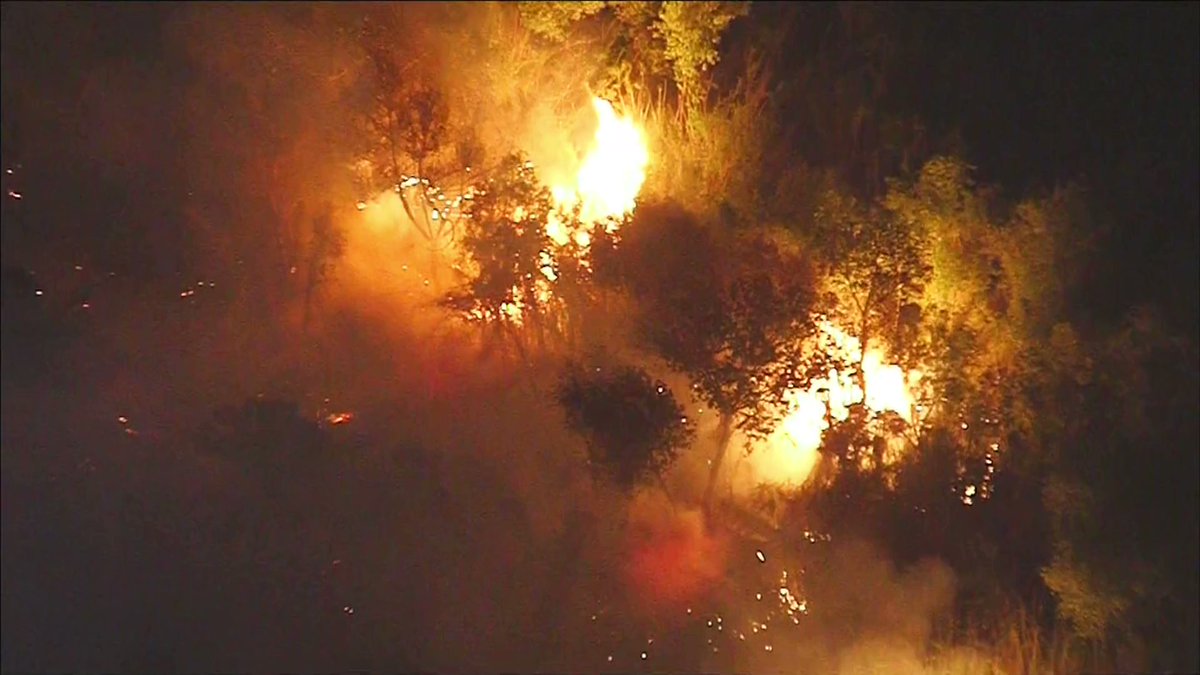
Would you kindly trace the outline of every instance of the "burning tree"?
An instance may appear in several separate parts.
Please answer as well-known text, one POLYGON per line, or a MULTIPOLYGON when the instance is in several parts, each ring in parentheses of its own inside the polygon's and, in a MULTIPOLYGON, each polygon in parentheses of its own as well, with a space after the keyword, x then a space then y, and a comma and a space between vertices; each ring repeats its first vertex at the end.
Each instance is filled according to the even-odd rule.
POLYGON ((369 142, 366 162, 360 162, 360 179, 373 191, 391 190, 396 193, 407 217, 430 248, 433 278, 438 279, 439 255, 455 241, 472 164, 481 160, 481 150, 470 133, 463 134, 453 143, 449 108, 443 95, 430 78, 428 65, 415 58, 401 58, 390 46, 397 32, 391 22, 382 19, 365 22, 359 42, 368 55, 371 97, 366 122, 369 142), (458 195, 447 195, 444 186, 458 178, 458 195))
POLYGON ((472 278, 462 287, 442 299, 442 305, 470 320, 482 321, 501 333, 514 326, 529 325, 540 333, 545 316, 553 299, 549 285, 554 275, 554 262, 551 253, 552 242, 546 232, 546 225, 554 209, 553 200, 548 190, 538 183, 531 163, 518 154, 509 156, 495 176, 488 181, 469 204, 463 240, 464 262, 472 278))
POLYGON ((808 262, 790 243, 770 233, 735 234, 708 228, 680 209, 663 207, 642 209, 622 245, 621 275, 627 288, 642 301, 641 331, 651 347, 674 368, 690 377, 696 395, 717 412, 720 417, 718 443, 704 497, 705 508, 710 508, 712 495, 734 428, 759 439, 769 434, 788 412, 788 391, 806 386, 821 355, 804 350, 805 339, 814 332, 814 273, 808 262))
MULTIPOLYGON (((855 334, 864 356, 878 341, 895 351, 912 340, 921 316, 920 300, 930 268, 926 261, 922 244, 911 224, 889 213, 873 212, 860 206, 853 198, 829 191, 817 210, 813 240, 821 254, 831 290, 840 303, 834 310, 835 318, 855 334)), ((858 384, 867 399, 869 395, 863 367, 857 369, 858 384)))
POLYGON ((576 367, 568 370, 558 387, 557 398, 565 413, 569 427, 586 439, 590 465, 600 474, 610 479, 620 488, 627 491, 648 480, 655 479, 662 485, 662 474, 674 461, 679 450, 689 445, 694 435, 694 426, 684 415, 684 411, 666 385, 660 381, 654 381, 641 369, 627 366, 610 369, 576 367))

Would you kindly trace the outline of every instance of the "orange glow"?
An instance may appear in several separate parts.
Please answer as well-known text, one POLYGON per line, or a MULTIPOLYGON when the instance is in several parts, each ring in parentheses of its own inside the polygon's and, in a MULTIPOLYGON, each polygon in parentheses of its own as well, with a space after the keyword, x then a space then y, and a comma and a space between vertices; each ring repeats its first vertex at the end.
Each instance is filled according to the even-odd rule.
MULTIPOLYGON (((852 372, 841 372, 831 368, 827 376, 813 381, 808 389, 790 391, 791 412, 781 423, 774 434, 750 456, 749 461, 757 482, 764 482, 799 485, 805 481, 816 463, 823 433, 829 428, 828 420, 843 421, 848 418, 850 406, 864 401, 864 394, 852 372)), ((906 373, 900 366, 887 363, 884 352, 876 347, 870 348, 864 356, 858 339, 825 320, 821 325, 823 348, 852 366, 862 367, 866 388, 866 407, 874 413, 894 412, 910 424, 914 421, 915 396, 922 374, 916 370, 906 373)))
POLYGON ((700 512, 683 512, 673 516, 671 510, 653 514, 648 508, 664 508, 664 503, 644 503, 643 508, 636 508, 631 518, 630 554, 627 559, 626 577, 636 597, 653 606, 665 604, 673 607, 697 601, 712 590, 724 575, 728 544, 721 536, 706 532, 700 512))

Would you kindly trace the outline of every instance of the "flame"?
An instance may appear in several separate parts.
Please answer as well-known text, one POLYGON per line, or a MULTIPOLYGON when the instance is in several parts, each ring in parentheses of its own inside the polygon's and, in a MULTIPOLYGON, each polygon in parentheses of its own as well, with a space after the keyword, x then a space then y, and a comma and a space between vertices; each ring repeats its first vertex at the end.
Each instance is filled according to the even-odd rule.
MULTIPOLYGON (((619 217, 634 211, 636 199, 646 178, 646 170, 649 163, 649 152, 642 129, 630 118, 618 115, 610 102, 600 98, 592 98, 592 106, 597 118, 598 125, 590 146, 575 176, 573 185, 553 185, 551 191, 557 206, 563 209, 570 209, 579 206, 581 223, 588 225, 619 217)), ((589 235, 585 231, 571 232, 558 218, 551 218, 547 225, 547 233, 560 247, 572 239, 585 249, 590 243, 589 235)))
MULTIPOLYGON (((584 252, 590 244, 590 227, 603 221, 611 234, 617 227, 615 219, 632 212, 646 176, 649 152, 642 129, 631 118, 617 114, 610 102, 594 97, 591 102, 597 121, 596 131, 573 177, 559 184, 551 185, 550 191, 557 209, 564 211, 579 209, 580 228, 570 226, 556 213, 551 213, 546 224, 546 233, 557 246, 564 246, 572 241, 584 252)), ((429 220, 437 221, 461 214, 472 190, 451 199, 425 178, 404 176, 399 184, 369 200, 358 200, 354 206, 371 229, 378 233, 393 231, 408 220, 400 198, 402 192, 425 184, 430 206, 429 220)), ((500 316, 487 316, 480 307, 468 312, 468 318, 475 320, 501 319, 520 325, 523 321, 528 299, 520 288, 513 288, 513 301, 504 303, 498 310, 500 316)), ((538 279, 533 293, 540 302, 548 302, 553 294, 551 285, 556 281, 551 254, 547 252, 542 267, 543 279, 538 279)), ((353 167, 360 176, 369 176, 371 169, 369 162, 362 160, 353 167)), ((513 218, 520 220, 524 215, 519 207, 513 218)))
POLYGON ((582 216, 584 220, 593 222, 631 212, 635 206, 635 200, 645 180, 649 156, 642 132, 631 119, 618 116, 610 103, 595 97, 592 103, 599 122, 592 147, 580 168, 577 178, 577 190, 583 205, 582 216))
POLYGON ((334 426, 348 423, 354 419, 354 414, 351 412, 343 412, 339 413, 333 413, 326 416, 325 421, 329 425, 334 426))
MULTIPOLYGON (((564 246, 572 241, 585 252, 590 244, 588 226, 607 221, 606 229, 611 233, 617 228, 614 219, 634 211, 636 199, 646 178, 646 169, 649 163, 649 152, 642 130, 631 118, 618 115, 610 102, 600 98, 592 98, 592 105, 598 124, 590 145, 570 185, 557 184, 550 187, 556 208, 565 211, 578 207, 581 228, 573 228, 564 222, 555 211, 548 215, 545 232, 556 246, 564 246)), ((537 281, 535 290, 538 300, 545 303, 554 295, 550 285, 557 279, 548 252, 541 268, 544 278, 537 281)), ((519 325, 523 323, 525 303, 521 289, 514 289, 514 300, 501 308, 505 319, 519 325)), ((475 320, 484 318, 480 311, 471 315, 475 320)), ((520 210, 514 217, 520 219, 523 214, 520 210)))
MULTIPOLYGON (((792 410, 770 438, 750 456, 751 468, 759 481, 798 485, 804 482, 815 465, 823 434, 829 427, 829 421, 843 421, 848 418, 850 406, 864 401, 864 393, 852 372, 841 372, 832 367, 825 377, 814 379, 808 389, 788 392, 792 410)), ((825 320, 821 325, 822 346, 832 356, 839 357, 852 366, 861 368, 866 388, 865 406, 874 413, 892 411, 911 424, 914 420, 916 409, 916 392, 921 379, 920 370, 905 372, 900 366, 887 363, 884 352, 878 348, 869 348, 864 356, 858 339, 825 320)))

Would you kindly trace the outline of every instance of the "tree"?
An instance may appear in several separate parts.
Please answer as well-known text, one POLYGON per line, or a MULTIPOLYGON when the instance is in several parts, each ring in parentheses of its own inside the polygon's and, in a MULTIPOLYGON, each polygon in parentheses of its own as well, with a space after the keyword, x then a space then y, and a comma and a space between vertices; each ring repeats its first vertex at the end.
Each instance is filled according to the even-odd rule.
POLYGON ((691 110, 701 105, 707 92, 703 87, 702 76, 707 69, 717 63, 719 56, 717 49, 721 35, 730 22, 748 12, 749 3, 726 2, 669 2, 663 2, 657 28, 665 43, 665 57, 671 63, 675 81, 686 109, 691 110))
POLYGON ((532 164, 519 154, 508 157, 497 172, 474 196, 468 204, 463 239, 464 266, 471 278, 467 283, 443 298, 442 304, 467 319, 481 321, 502 333, 513 327, 529 325, 538 331, 553 299, 549 284, 554 272, 551 241, 546 233, 546 224, 554 208, 550 192, 536 180, 532 164))
POLYGON ((805 386, 814 373, 814 355, 803 350, 803 342, 813 334, 814 273, 806 258, 783 236, 764 231, 729 233, 699 224, 692 216, 676 207, 642 206, 624 233, 619 251, 622 282, 641 303, 640 329, 648 345, 672 367, 692 379, 694 392, 720 416, 718 444, 704 498, 705 508, 709 508, 714 487, 734 428, 757 438, 769 434, 788 411, 787 391, 805 386))
POLYGON ((722 34, 731 22, 749 12, 749 2, 520 2, 519 6, 521 18, 529 30, 549 40, 559 42, 565 40, 570 27, 585 18, 599 14, 608 7, 612 9, 616 51, 627 56, 618 59, 617 67, 627 72, 637 71, 645 79, 659 71, 658 62, 669 64, 679 98, 681 112, 692 112, 699 109, 707 93, 703 74, 721 58, 717 48, 722 34), (641 63, 629 63, 629 56, 636 56, 641 63), (648 43, 654 46, 650 51, 642 47, 648 43))
MULTIPOLYGON (((831 190, 817 207, 812 240, 821 257, 830 288, 838 303, 832 312, 857 338, 864 357, 877 338, 897 353, 914 340, 921 318, 921 296, 930 271, 922 242, 911 223, 888 212, 864 208, 853 198, 831 190)), ((866 397, 867 385, 863 371, 860 366, 857 371, 858 385, 866 397)))
POLYGON ((557 399, 565 412, 568 426, 586 440, 589 463, 597 472, 626 492, 650 480, 656 480, 662 485, 662 475, 674 461, 680 449, 689 445, 694 435, 694 424, 685 417, 683 409, 665 384, 651 379, 645 371, 629 366, 584 368, 577 365, 569 368, 558 386, 557 399))
POLYGON ((369 168, 363 178, 373 190, 393 190, 398 196, 405 213, 431 250, 431 277, 439 281, 440 253, 454 241, 462 210, 458 207, 466 191, 460 179, 459 195, 448 198, 442 185, 457 176, 462 180, 470 171, 471 164, 479 159, 479 151, 469 134, 463 134, 457 143, 451 143, 450 113, 442 92, 431 82, 428 65, 417 58, 400 56, 391 46, 398 31, 386 17, 365 22, 361 34, 360 44, 368 56, 371 94, 367 123, 369 168))
POLYGON ((1194 539, 1200 524, 1196 476, 1200 473, 1197 392, 1200 388, 1198 358, 1194 341, 1171 334, 1151 312, 1134 311, 1120 330, 1097 344, 1072 347, 1060 336, 1045 350, 1039 379, 1032 383, 1046 402, 1045 423, 1034 426, 1048 475, 1043 496, 1051 527, 1052 558, 1042 571, 1044 581, 1058 601, 1058 612, 1083 640, 1111 644, 1141 639, 1157 660, 1150 668, 1191 670, 1196 667, 1197 601, 1200 597, 1195 571, 1200 559, 1194 539))

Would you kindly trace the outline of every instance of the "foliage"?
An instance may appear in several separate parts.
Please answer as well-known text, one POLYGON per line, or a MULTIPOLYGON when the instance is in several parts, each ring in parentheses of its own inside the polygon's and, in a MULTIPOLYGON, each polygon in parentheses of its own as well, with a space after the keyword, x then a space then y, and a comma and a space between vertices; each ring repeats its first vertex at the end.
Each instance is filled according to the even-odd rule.
MULTIPOLYGON (((636 71, 644 82, 660 71, 660 63, 669 64, 682 107, 689 111, 698 110, 706 93, 703 74, 720 59, 718 47, 723 32, 733 20, 749 13, 749 2, 672 2, 522 2, 518 5, 523 23, 531 32, 557 43, 565 40, 571 25, 611 7, 616 37, 617 70, 636 71)), ((625 79, 616 74, 615 80, 625 79)))
POLYGON ((521 19, 525 26, 534 33, 551 40, 561 40, 565 38, 568 27, 575 22, 599 12, 609 3, 602 1, 591 0, 578 2, 518 2, 521 19))
POLYGON ((830 190, 817 206, 812 239, 826 268, 829 287, 838 303, 833 315, 858 338, 864 353, 873 345, 872 340, 879 338, 898 356, 914 343, 921 318, 921 299, 931 268, 927 260, 924 243, 911 221, 897 217, 894 213, 861 207, 853 198, 830 190))
POLYGON ((416 57, 399 53, 393 45, 398 26, 385 15, 382 19, 364 21, 360 34, 360 46, 367 56, 367 88, 371 94, 366 117, 366 160, 359 163, 360 181, 372 195, 384 190, 393 190, 398 194, 405 213, 433 251, 445 248, 456 235, 457 217, 443 217, 451 211, 444 207, 443 184, 463 175, 481 153, 472 134, 460 134, 452 141, 451 116, 445 95, 433 81, 429 66, 416 57))
POLYGON ((691 380, 694 393, 720 416, 720 436, 704 501, 707 507, 734 427, 755 439, 768 435, 788 411, 787 391, 804 387, 817 370, 819 357, 802 349, 805 339, 814 332, 814 277, 809 261, 782 235, 761 230, 733 233, 700 224, 693 216, 675 206, 642 205, 623 234, 616 277, 639 303, 640 334, 653 353, 691 380))
POLYGON ((771 222, 767 217, 777 206, 768 198, 767 171, 764 161, 774 137, 777 119, 768 97, 768 73, 756 66, 745 72, 735 88, 709 105, 689 111, 685 125, 663 103, 647 108, 646 123, 649 137, 656 139, 653 162, 647 180, 646 192, 659 197, 676 201, 692 212, 710 214, 726 211, 738 222, 771 222))
POLYGON ((1045 198, 1023 201, 1015 208, 1008 225, 1000 233, 997 252, 1003 278, 995 281, 994 294, 1005 309, 1008 319, 1029 339, 1044 337, 1056 322, 1071 317, 1068 311, 1071 300, 1077 299, 1084 282, 1085 261, 1093 256, 1100 227, 1096 215, 1088 206, 1085 191, 1073 185, 1058 189, 1045 198))
POLYGON ((789 124, 778 134, 768 161, 772 175, 783 176, 799 163, 832 175, 857 197, 874 198, 884 192, 888 176, 908 176, 927 159, 936 142, 924 121, 913 114, 913 108, 895 94, 911 78, 922 78, 921 72, 912 70, 909 47, 920 39, 900 40, 907 30, 908 16, 887 3, 847 3, 832 5, 775 3, 755 5, 751 18, 758 30, 753 40, 778 74, 772 96, 778 106, 789 111, 789 124))
POLYGON ((544 229, 554 207, 550 192, 537 181, 532 165, 522 155, 511 155, 468 204, 466 224, 463 238, 464 264, 472 278, 464 286, 445 297, 443 304, 465 316, 499 324, 518 322, 544 314, 547 310, 545 269, 552 269, 551 243, 544 229))
POLYGON ((643 302, 642 330, 649 345, 672 366, 690 377, 700 398, 724 415, 737 416, 737 427, 756 435, 767 434, 777 419, 787 383, 800 383, 794 364, 802 363, 797 345, 812 332, 813 272, 807 260, 787 239, 760 231, 737 234, 716 232, 677 208, 646 205, 638 211, 622 242, 626 287, 643 302))
POLYGON ((654 381, 641 369, 627 366, 589 369, 576 366, 569 369, 560 382, 557 393, 558 401, 565 411, 568 426, 586 439, 590 465, 625 491, 660 475, 672 464, 679 450, 691 443, 695 425, 684 417, 684 412, 665 383, 654 381))
POLYGON ((705 93, 702 88, 701 79, 702 73, 717 62, 719 55, 717 49, 722 33, 731 21, 747 13, 750 4, 739 2, 689 2, 669 1, 663 3, 657 28, 665 43, 665 58, 672 63, 675 80, 685 104, 690 108, 697 106, 705 93))
POLYGON ((1046 583, 1059 601, 1058 610, 1082 638, 1095 641, 1134 636, 1157 640, 1155 651, 1175 655, 1197 623, 1196 608, 1183 599, 1196 595, 1195 574, 1181 574, 1196 567, 1198 552, 1177 546, 1200 526, 1194 479, 1200 465, 1197 459, 1196 399, 1198 363, 1195 347, 1167 332, 1150 314, 1134 313, 1121 331, 1089 350, 1095 363, 1080 374, 1077 357, 1066 351, 1064 367, 1046 369, 1037 384, 1048 398, 1063 390, 1076 392, 1068 405, 1050 408, 1047 421, 1061 415, 1064 423, 1038 425, 1035 437, 1051 465, 1044 497, 1052 528, 1053 557, 1042 573, 1046 583))

